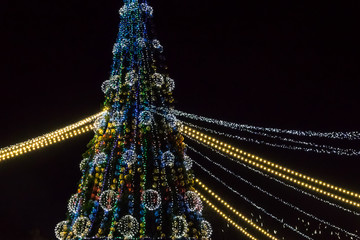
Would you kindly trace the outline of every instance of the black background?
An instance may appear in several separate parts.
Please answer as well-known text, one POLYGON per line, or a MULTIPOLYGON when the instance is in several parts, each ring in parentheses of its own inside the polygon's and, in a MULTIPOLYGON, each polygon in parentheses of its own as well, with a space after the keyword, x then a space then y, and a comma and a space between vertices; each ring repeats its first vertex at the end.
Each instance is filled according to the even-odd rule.
MULTIPOLYGON (((154 19, 157 33, 164 48, 170 74, 176 81, 175 95, 178 109, 197 114, 235 122, 263 126, 293 129, 327 131, 346 131, 359 129, 359 45, 358 29, 359 19, 359 5, 357 1, 346 1, 336 3, 307 1, 273 1, 265 3, 258 1, 202 1, 157 0, 149 3, 154 7, 154 19)), ((2 1, 0 9, 0 60, 1 85, 0 89, 1 129, 0 147, 4 147, 65 126, 100 111, 104 96, 100 89, 101 83, 108 78, 119 19, 118 10, 122 6, 122 1, 67 1, 20 0, 10 2, 2 1)), ((54 239, 53 227, 64 218, 68 199, 76 190, 76 184, 80 177, 78 166, 91 133, 0 164, 0 239, 54 239)), ((359 157, 333 157, 275 149, 240 143, 247 150, 303 172, 354 190, 359 189, 359 157)), ((204 212, 214 223, 215 232, 214 239, 243 238, 212 213, 210 209, 204 212)), ((309 207, 329 220, 336 220, 338 215, 320 204, 309 207)), ((220 185, 215 189, 241 210, 248 206, 236 204, 238 200, 220 185)), ((276 213, 286 214, 286 210, 277 208, 257 197, 256 201, 276 213)), ((341 222, 343 227, 353 231, 355 223, 360 224, 360 219, 349 218, 351 223, 341 222)), ((195 168, 197 176, 202 179, 208 178, 206 174, 195 168)), ((283 191, 271 184, 269 189, 283 191)), ((310 200, 308 205, 319 204, 310 200)), ((268 228, 273 228, 269 220, 268 228)))

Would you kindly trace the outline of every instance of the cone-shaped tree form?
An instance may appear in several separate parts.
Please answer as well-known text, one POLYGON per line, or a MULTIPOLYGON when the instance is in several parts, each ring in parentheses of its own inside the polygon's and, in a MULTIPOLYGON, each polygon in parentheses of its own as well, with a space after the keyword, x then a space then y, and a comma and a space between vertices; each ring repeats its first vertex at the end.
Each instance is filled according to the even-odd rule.
POLYGON ((208 238, 211 233, 211 226, 201 217, 202 202, 193 190, 194 177, 191 169, 191 160, 186 154, 186 147, 180 132, 181 124, 171 112, 173 100, 172 91, 175 86, 174 81, 167 75, 161 54, 163 48, 148 29, 154 11, 145 0, 128 0, 120 10, 120 23, 118 37, 113 50, 113 64, 110 79, 103 83, 102 89, 105 94, 104 113, 94 124, 95 136, 89 144, 80 167, 83 174, 77 192, 69 199, 67 220, 59 223, 55 229, 56 238, 61 239, 179 239, 185 238, 192 239, 208 238), (157 106, 166 109, 156 115, 153 111, 157 106))

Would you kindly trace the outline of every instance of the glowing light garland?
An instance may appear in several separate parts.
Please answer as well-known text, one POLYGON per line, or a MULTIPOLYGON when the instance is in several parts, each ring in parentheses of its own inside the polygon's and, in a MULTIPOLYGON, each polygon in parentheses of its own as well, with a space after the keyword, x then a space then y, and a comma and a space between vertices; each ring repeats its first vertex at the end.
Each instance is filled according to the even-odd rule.
MULTIPOLYGON (((190 146, 187 146, 190 150, 198 154, 203 157, 203 158, 216 165, 225 171, 230 174, 251 186, 252 187, 257 189, 263 193, 277 200, 282 203, 303 214, 315 220, 335 229, 347 234, 360 240, 360 236, 357 235, 353 233, 347 231, 335 225, 321 219, 317 217, 312 214, 308 213, 307 212, 292 204, 287 202, 280 198, 270 193, 256 185, 236 174, 228 169, 224 167, 220 164, 215 162, 208 157, 201 153, 196 150, 190 146)), ((202 165, 197 162, 196 164, 200 167, 204 169, 205 169, 202 165)))
POLYGON ((286 173, 294 176, 314 183, 330 189, 353 197, 360 198, 359 194, 350 191, 327 183, 322 181, 297 172, 293 170, 286 168, 272 162, 263 159, 249 153, 247 153, 230 145, 215 139, 207 135, 194 130, 186 126, 183 133, 201 141, 208 145, 217 149, 246 163, 261 169, 282 178, 299 185, 308 189, 343 202, 351 205, 356 207, 360 207, 360 203, 353 201, 329 192, 309 184, 296 179, 285 174, 281 173, 273 169, 277 169, 286 173), (251 158, 252 160, 248 159, 247 157, 251 158), (269 167, 262 165, 265 164, 269 167))
POLYGON ((195 139, 188 136, 186 136, 190 139, 205 147, 231 161, 244 167, 265 177, 279 183, 280 184, 287 187, 292 189, 298 192, 313 198, 317 200, 339 209, 340 210, 351 213, 355 215, 360 216, 360 213, 349 209, 324 199, 318 197, 312 194, 302 190, 292 185, 286 183, 261 171, 251 167, 230 157, 215 149, 214 149, 207 145, 195 139))
POLYGON ((35 150, 39 149, 44 147, 73 137, 89 131, 93 129, 93 125, 88 123, 92 122, 103 114, 103 112, 101 112, 76 123, 49 133, 43 135, 29 140, 0 149, 0 161, 12 158, 26 153, 35 150))
POLYGON ((286 149, 295 150, 302 150, 302 151, 328 154, 333 154, 349 156, 360 156, 360 151, 353 149, 344 149, 330 146, 326 145, 321 145, 310 142, 305 142, 287 138, 282 138, 278 136, 274 136, 266 134, 264 136, 275 139, 279 139, 283 141, 287 141, 293 143, 305 145, 313 147, 314 148, 280 144, 272 143, 261 140, 259 140, 252 138, 243 137, 222 132, 203 127, 190 123, 182 121, 184 124, 191 127, 210 132, 215 134, 224 136, 230 138, 236 139, 242 141, 250 142, 254 143, 259 144, 286 149))
POLYGON ((199 192, 200 191, 195 190, 199 195, 202 200, 207 204, 216 212, 227 221, 240 231, 247 237, 253 240, 257 240, 257 238, 256 238, 249 233, 243 228, 240 226, 223 212, 219 209, 203 195, 199 192))
MULTIPOLYGON (((269 128, 253 126, 245 124, 239 124, 226 121, 220 120, 215 119, 192 114, 177 110, 172 110, 172 113, 176 115, 181 116, 192 119, 222 126, 243 131, 249 130, 249 129, 257 131, 271 132, 279 134, 287 134, 299 136, 310 137, 318 137, 325 138, 342 139, 355 140, 360 139, 360 131, 340 132, 322 132, 310 131, 290 130, 274 128, 269 128)), ((166 110, 165 108, 159 107, 158 110, 166 110)))
MULTIPOLYGON (((193 162, 198 166, 204 171, 231 191, 243 199, 251 205, 255 207, 257 209, 264 213, 278 222, 282 224, 291 230, 304 237, 310 240, 312 238, 303 233, 299 231, 294 227, 286 223, 281 219, 275 216, 267 211, 266 210, 255 203, 228 185, 209 171, 200 165, 196 162, 193 162)), ((225 206, 226 207, 233 211, 233 209, 229 204, 225 205, 225 201, 216 195, 218 197, 214 197, 219 201, 222 202, 225 206)), ((200 180, 196 179, 195 182, 199 183, 199 185, 209 192, 211 194, 214 192, 208 189, 204 184, 200 184, 200 180)), ((237 212, 233 212, 237 215, 247 222, 248 222, 246 217, 245 217, 241 214, 237 212)))

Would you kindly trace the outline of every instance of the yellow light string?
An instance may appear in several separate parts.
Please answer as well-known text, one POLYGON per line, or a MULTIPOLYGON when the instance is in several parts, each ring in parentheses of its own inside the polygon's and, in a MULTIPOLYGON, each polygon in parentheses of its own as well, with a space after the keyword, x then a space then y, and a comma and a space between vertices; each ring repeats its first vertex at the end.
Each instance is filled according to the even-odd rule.
POLYGON ((279 172, 271 168, 274 167, 281 170, 291 174, 305 179, 311 181, 311 179, 316 183, 336 191, 350 195, 356 197, 360 195, 338 187, 333 186, 322 181, 312 178, 276 164, 253 155, 245 152, 228 144, 227 144, 209 136, 193 129, 189 127, 185 126, 183 132, 183 133, 200 141, 210 146, 242 161, 277 176, 299 185, 306 188, 317 192, 324 195, 335 199, 351 205, 356 207, 360 207, 360 203, 350 200, 309 184, 288 176, 288 175, 279 172), (264 163, 271 167, 267 167, 257 162, 264 163), (247 156, 256 161, 251 160, 245 157, 247 156))
POLYGON ((211 202, 208 199, 195 189, 195 191, 200 197, 203 201, 204 202, 207 204, 216 212, 227 221, 231 224, 237 229, 240 231, 247 237, 254 240, 257 240, 257 238, 256 238, 246 231, 246 230, 236 223, 229 217, 223 212, 219 209, 211 202))
MULTIPOLYGON (((274 236, 273 236, 263 229, 254 223, 249 219, 235 209, 228 203, 221 198, 211 190, 198 179, 195 179, 195 182, 212 196, 218 201, 224 205, 227 208, 242 219, 247 223, 260 232, 269 238, 273 240, 277 240, 278 239, 274 236)), ((195 191, 200 195, 200 194, 196 189, 195 191)))
POLYGON ((53 144, 73 137, 87 132, 93 129, 93 124, 89 124, 75 129, 65 131, 61 133, 53 134, 36 138, 36 140, 28 140, 32 142, 27 141, 22 143, 16 144, 17 148, 10 148, 10 150, 4 151, 0 154, 0 161, 3 161, 14 157, 19 156, 24 154, 53 144))

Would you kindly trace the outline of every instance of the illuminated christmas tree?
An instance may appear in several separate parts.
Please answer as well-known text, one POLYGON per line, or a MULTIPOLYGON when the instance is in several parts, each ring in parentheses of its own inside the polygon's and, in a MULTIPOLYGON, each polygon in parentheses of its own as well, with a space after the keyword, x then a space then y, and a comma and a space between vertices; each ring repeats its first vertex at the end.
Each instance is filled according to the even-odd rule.
POLYGON ((120 10, 120 21, 118 37, 113 49, 113 62, 110 78, 101 85, 105 95, 104 112, 94 123, 95 136, 88 145, 89 149, 83 156, 84 158, 80 165, 82 175, 77 192, 69 199, 67 220, 60 222, 55 229, 56 238, 61 239, 195 239, 209 238, 212 232, 210 224, 201 216, 202 204, 200 198, 193 190, 194 176, 191 169, 192 161, 186 154, 186 149, 181 132, 182 125, 171 112, 174 100, 172 94, 176 83, 168 76, 162 55, 163 48, 160 43, 153 35, 149 28, 154 11, 145 0, 126 0, 120 10))

